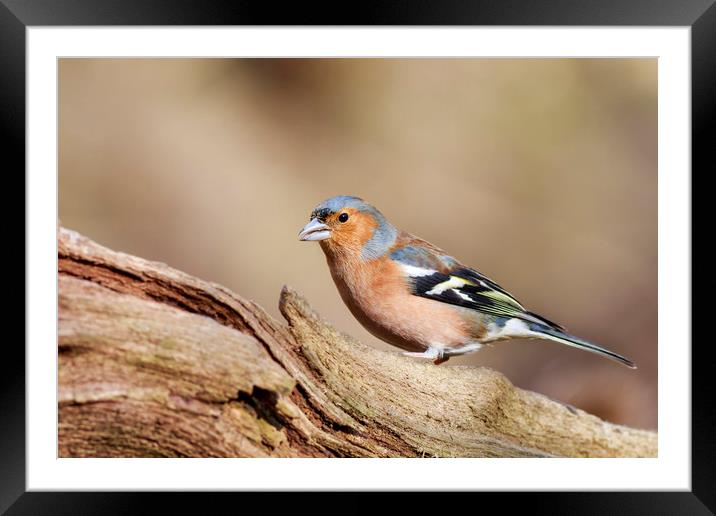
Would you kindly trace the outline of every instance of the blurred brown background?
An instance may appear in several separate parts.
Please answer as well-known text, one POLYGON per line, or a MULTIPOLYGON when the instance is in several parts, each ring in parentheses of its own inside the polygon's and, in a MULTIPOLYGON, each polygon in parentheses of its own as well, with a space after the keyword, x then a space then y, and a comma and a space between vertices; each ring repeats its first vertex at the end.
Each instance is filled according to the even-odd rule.
POLYGON ((201 278, 217 282, 257 302, 278 318, 277 299, 283 283, 299 289, 325 318, 344 331, 376 347, 396 350, 369 335, 353 318, 336 292, 318 244, 297 241, 297 233, 318 201, 337 194, 359 195, 377 206, 393 223, 443 248, 501 284, 530 309, 564 325, 572 332, 634 359, 640 368, 634 372, 600 357, 546 341, 509 341, 442 365, 482 364, 504 372, 515 384, 590 411, 611 421, 647 428, 657 428, 657 63, 656 59, 62 59, 59 68, 60 122, 59 215, 63 224, 115 249, 160 261, 201 278))

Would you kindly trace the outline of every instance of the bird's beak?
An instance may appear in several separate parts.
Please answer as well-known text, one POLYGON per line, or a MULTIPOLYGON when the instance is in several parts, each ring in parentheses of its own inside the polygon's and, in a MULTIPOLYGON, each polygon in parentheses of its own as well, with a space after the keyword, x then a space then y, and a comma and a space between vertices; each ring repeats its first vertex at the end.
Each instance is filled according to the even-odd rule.
POLYGON ((330 238, 330 228, 325 224, 320 222, 318 219, 314 218, 300 231, 298 236, 300 241, 318 241, 330 238))

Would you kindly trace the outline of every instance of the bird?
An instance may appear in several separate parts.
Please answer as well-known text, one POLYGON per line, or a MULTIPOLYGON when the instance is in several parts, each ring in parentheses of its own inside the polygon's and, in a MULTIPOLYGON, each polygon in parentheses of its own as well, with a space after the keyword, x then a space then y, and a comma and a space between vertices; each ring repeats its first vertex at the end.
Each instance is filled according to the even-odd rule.
POLYGON ((474 352, 497 341, 519 338, 542 338, 598 354, 634 369, 636 365, 627 358, 569 333, 564 327, 528 310, 509 292, 475 269, 465 265, 438 247, 395 226, 376 208, 359 197, 341 194, 321 202, 310 213, 309 221, 299 232, 299 241, 318 241, 326 259, 332 278, 344 303, 365 329, 378 338, 403 350, 403 355, 429 360, 438 365, 452 357, 474 352))

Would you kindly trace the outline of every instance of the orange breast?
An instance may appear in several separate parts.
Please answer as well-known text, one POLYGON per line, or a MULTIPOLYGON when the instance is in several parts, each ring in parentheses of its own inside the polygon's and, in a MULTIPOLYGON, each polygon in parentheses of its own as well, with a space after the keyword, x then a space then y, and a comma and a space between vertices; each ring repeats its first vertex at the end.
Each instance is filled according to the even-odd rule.
POLYGON ((429 347, 459 347, 474 338, 474 329, 461 310, 447 304, 413 295, 405 278, 396 263, 386 257, 370 261, 347 259, 344 255, 339 261, 327 256, 331 273, 342 298, 352 313, 369 332, 384 341, 409 351, 422 351, 429 347))

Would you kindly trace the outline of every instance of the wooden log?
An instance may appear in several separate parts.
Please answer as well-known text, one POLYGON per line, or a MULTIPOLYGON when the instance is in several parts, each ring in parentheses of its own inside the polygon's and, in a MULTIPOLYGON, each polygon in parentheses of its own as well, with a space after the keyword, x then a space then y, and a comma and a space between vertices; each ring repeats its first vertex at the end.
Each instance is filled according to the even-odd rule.
POLYGON ((656 457, 657 433, 608 423, 588 413, 513 386, 502 374, 484 367, 433 365, 369 347, 342 333, 320 318, 297 292, 286 286, 281 293, 279 307, 288 324, 273 319, 261 307, 216 284, 203 281, 161 264, 107 249, 70 230, 59 228, 58 243, 59 294, 59 453, 61 457, 373 457, 656 457))

